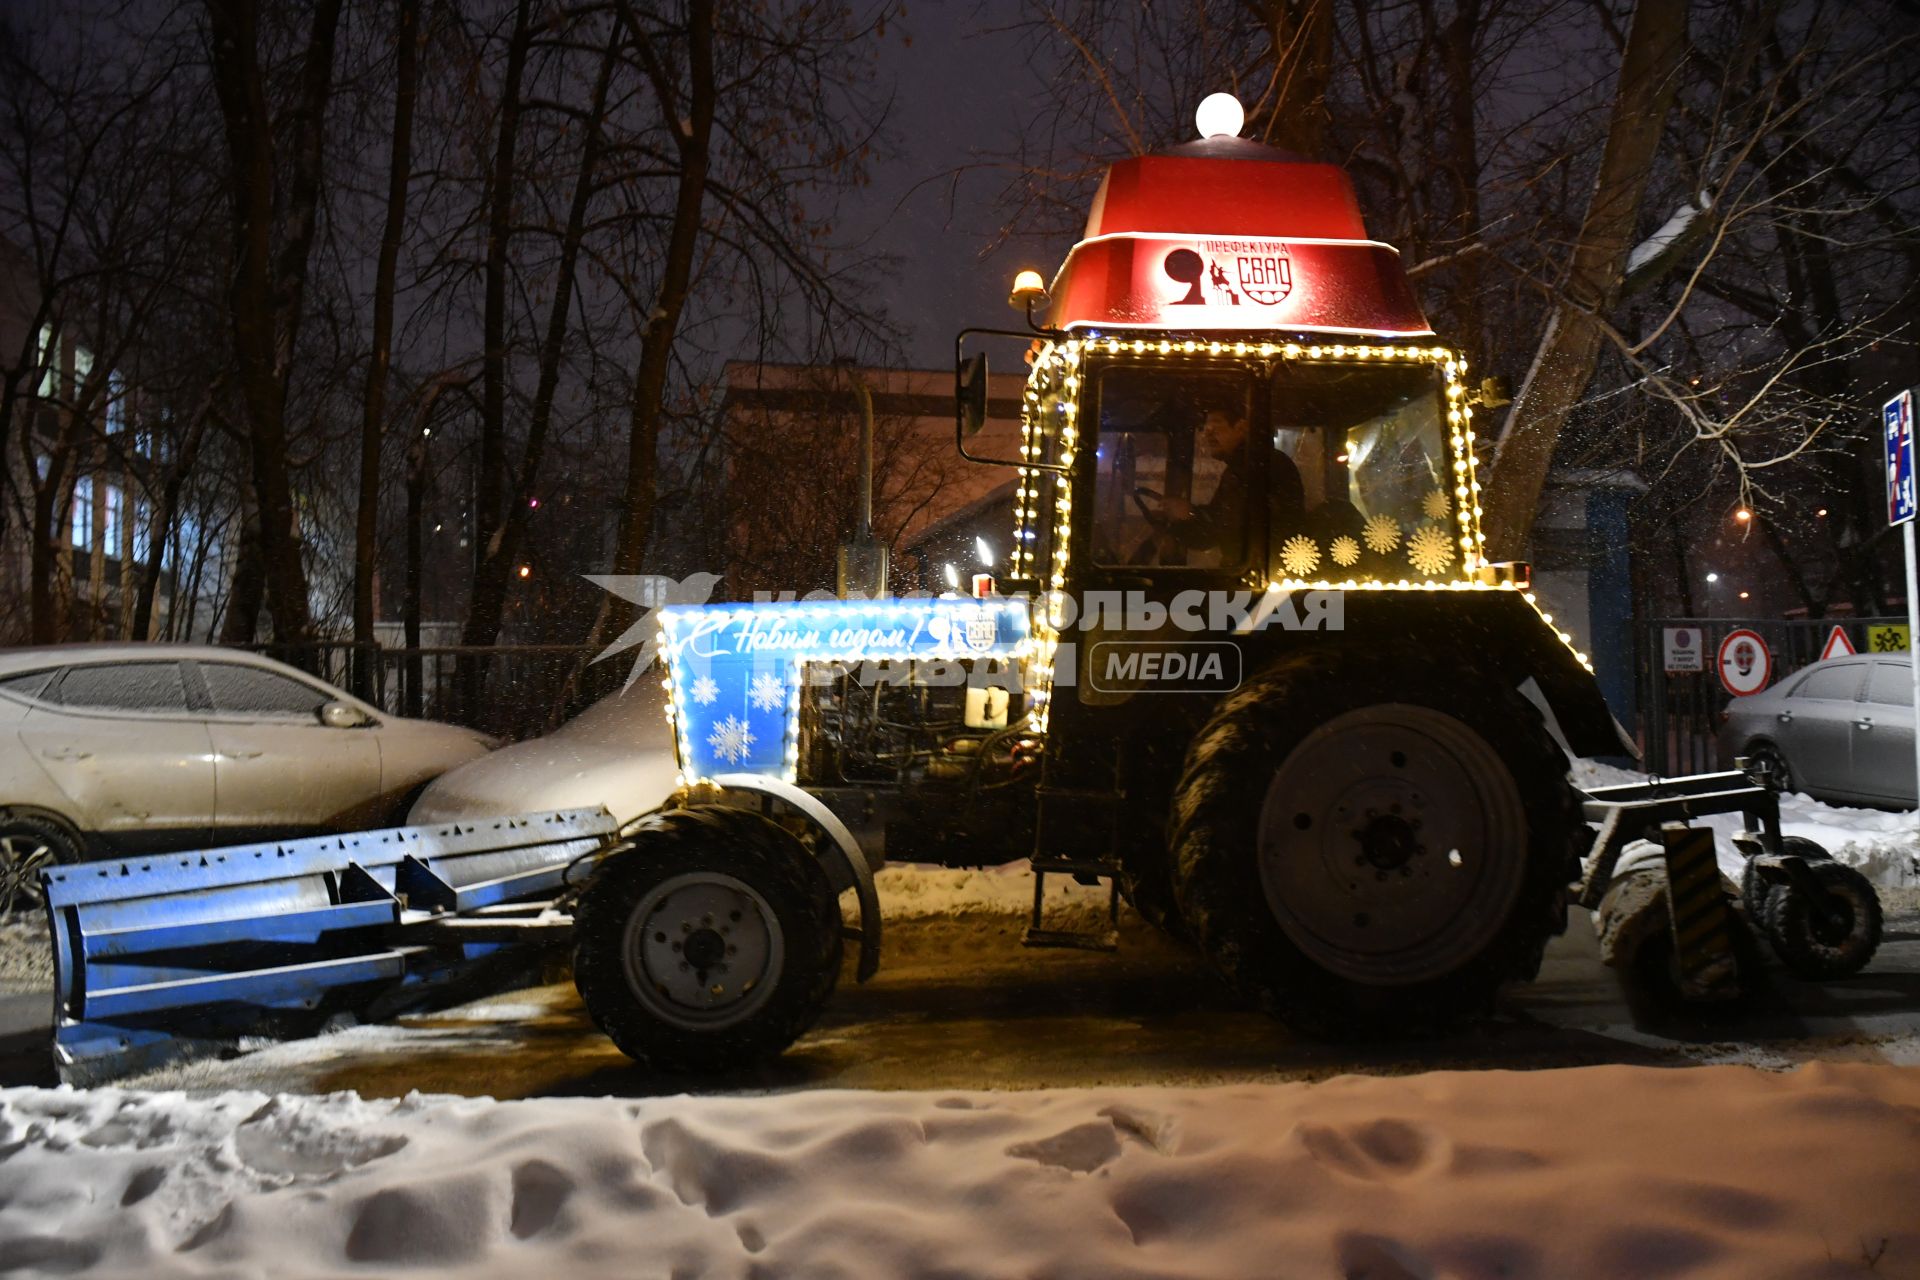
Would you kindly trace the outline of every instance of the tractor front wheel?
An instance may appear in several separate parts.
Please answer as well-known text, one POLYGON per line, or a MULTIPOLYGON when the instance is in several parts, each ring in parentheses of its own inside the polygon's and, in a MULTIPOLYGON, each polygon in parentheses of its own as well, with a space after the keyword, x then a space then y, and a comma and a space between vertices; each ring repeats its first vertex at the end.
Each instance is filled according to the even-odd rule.
POLYGON ((794 834, 756 812, 719 806, 698 806, 660 814, 633 836, 633 848, 608 860, 588 884, 575 916, 574 978, 590 1016, 623 1052, 646 1065, 668 1072, 718 1072, 745 1067, 778 1055, 813 1024, 838 982, 842 945, 838 900, 824 869, 794 834))

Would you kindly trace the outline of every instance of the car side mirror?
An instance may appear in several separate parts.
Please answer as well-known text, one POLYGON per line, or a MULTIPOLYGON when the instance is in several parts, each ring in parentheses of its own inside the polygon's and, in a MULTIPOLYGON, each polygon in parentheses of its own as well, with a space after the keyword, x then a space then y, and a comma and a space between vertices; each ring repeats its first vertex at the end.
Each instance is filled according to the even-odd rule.
POLYGON ((329 728, 350 729, 364 726, 370 722, 370 718, 358 708, 346 702, 338 700, 330 700, 320 707, 317 714, 322 724, 329 728))

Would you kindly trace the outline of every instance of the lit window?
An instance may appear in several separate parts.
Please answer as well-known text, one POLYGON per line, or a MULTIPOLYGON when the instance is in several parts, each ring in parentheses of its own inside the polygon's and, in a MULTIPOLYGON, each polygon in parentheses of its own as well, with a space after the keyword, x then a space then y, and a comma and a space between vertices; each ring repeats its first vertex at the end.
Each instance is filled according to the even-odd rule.
POLYGON ((57 338, 51 325, 42 325, 36 344, 36 367, 42 370, 38 393, 41 398, 51 399, 59 395, 60 383, 59 356, 57 338))
POLYGON ((84 550, 91 548, 93 529, 93 483, 91 478, 83 477, 75 482, 72 504, 72 542, 75 547, 84 550))
POLYGON ((74 350, 74 374, 73 383, 76 396, 84 390, 93 368, 93 356, 86 348, 77 346, 74 350))
POLYGON ((123 491, 115 486, 105 486, 103 490, 104 524, 102 539, 102 552, 109 556, 118 556, 121 536, 121 518, 124 498, 123 491))
POLYGON ((105 412, 106 428, 109 434, 124 432, 127 428, 127 392, 124 376, 115 370, 108 373, 107 389, 108 399, 105 412))

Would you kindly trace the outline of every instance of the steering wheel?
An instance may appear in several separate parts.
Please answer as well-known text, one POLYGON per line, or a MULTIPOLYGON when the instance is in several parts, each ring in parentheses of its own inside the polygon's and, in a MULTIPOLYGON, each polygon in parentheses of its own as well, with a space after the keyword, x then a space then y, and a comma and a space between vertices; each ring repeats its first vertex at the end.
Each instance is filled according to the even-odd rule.
POLYGON ((1159 491, 1146 487, 1135 487, 1131 494, 1133 501, 1145 520, 1158 531, 1166 529, 1169 523, 1164 514, 1149 507, 1146 499, 1150 498, 1157 502, 1164 501, 1163 496, 1159 491))

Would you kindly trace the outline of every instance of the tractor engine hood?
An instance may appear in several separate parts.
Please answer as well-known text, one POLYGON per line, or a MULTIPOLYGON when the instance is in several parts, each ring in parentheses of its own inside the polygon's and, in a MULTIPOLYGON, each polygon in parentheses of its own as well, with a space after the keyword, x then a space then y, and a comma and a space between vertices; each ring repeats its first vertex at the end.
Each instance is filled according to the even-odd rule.
POLYGON ((1095 197, 1083 238, 1071 251, 1052 283, 1048 324, 1059 329, 1260 331, 1349 334, 1379 339, 1432 335, 1394 247, 1368 239, 1351 183, 1342 169, 1245 139, 1214 137, 1112 164, 1095 197))

